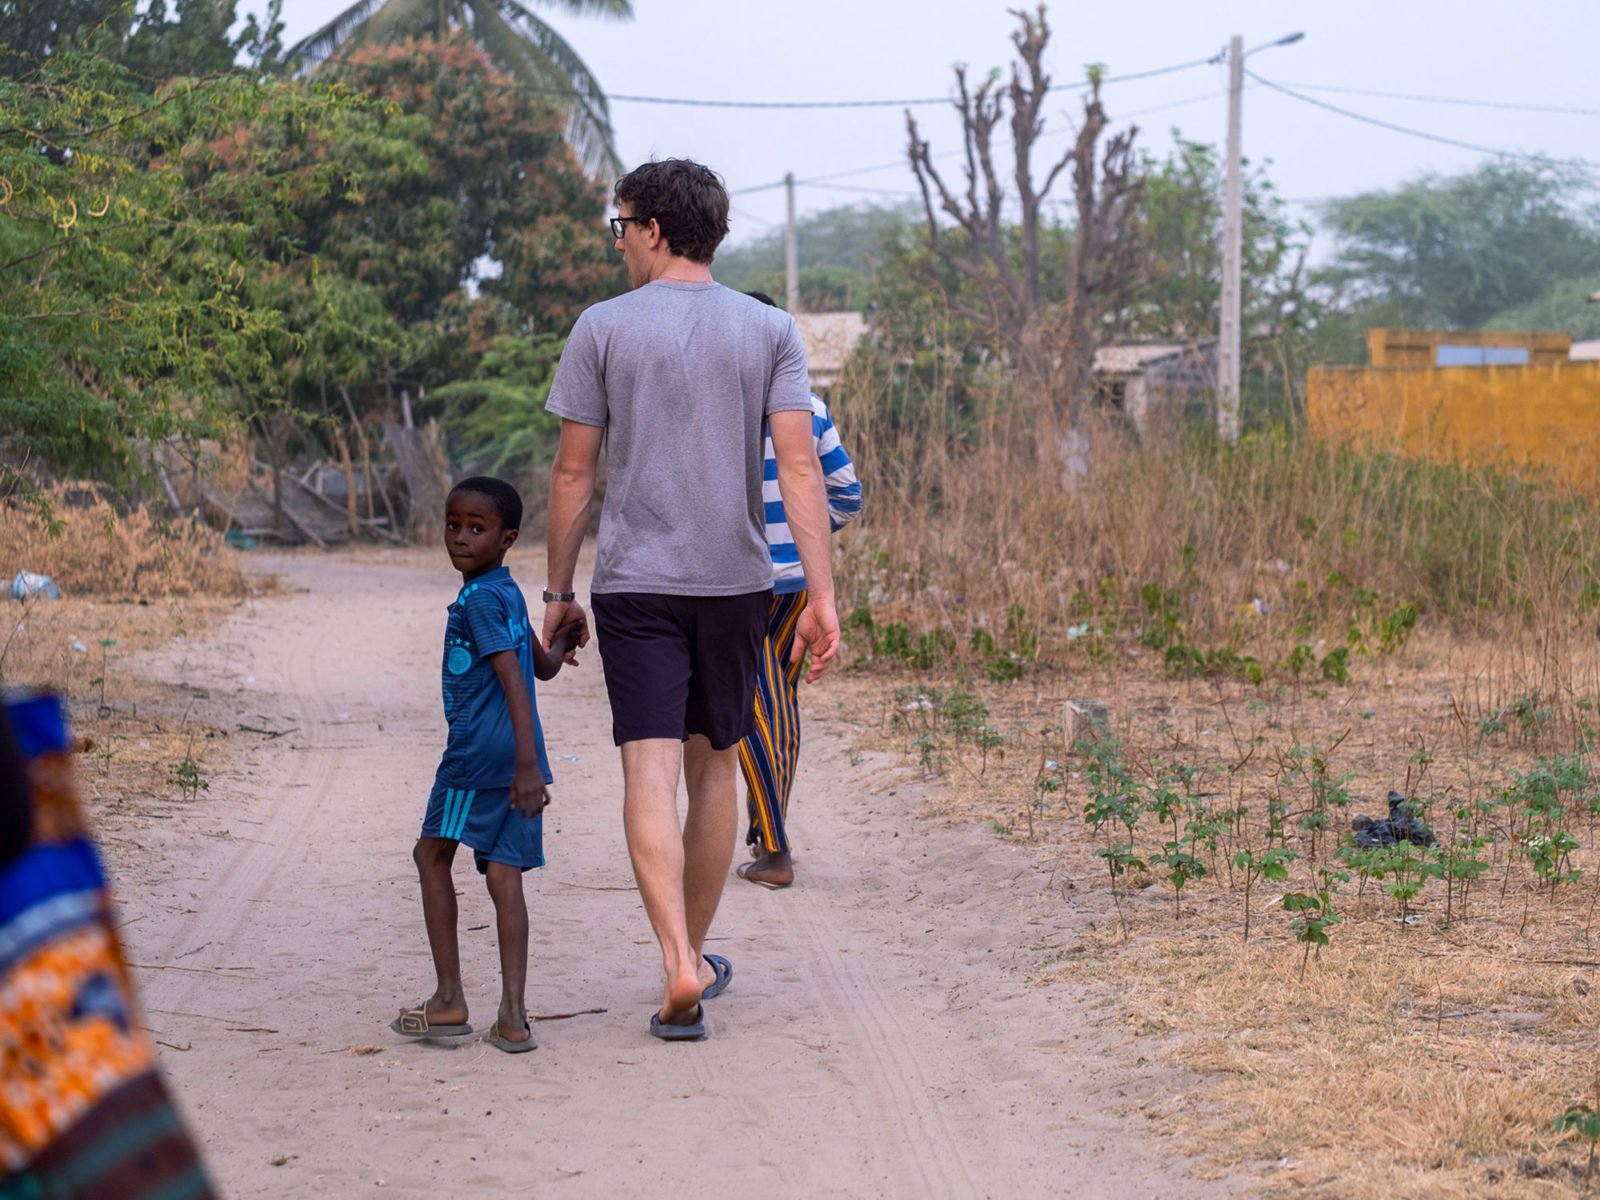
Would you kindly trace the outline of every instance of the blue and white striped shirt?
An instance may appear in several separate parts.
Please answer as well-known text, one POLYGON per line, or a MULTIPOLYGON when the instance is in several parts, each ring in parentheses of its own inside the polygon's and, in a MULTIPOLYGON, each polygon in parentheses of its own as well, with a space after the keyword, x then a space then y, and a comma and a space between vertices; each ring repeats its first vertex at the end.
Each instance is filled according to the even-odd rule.
MULTIPOLYGON (((861 514, 862 494, 851 460, 843 448, 825 402, 813 393, 811 399, 813 435, 824 475, 831 530, 835 533, 861 514)), ((778 481, 777 463, 770 433, 764 438, 763 493, 767 538, 774 572, 773 591, 780 594, 793 593, 806 588, 802 565, 788 526, 778 481)))

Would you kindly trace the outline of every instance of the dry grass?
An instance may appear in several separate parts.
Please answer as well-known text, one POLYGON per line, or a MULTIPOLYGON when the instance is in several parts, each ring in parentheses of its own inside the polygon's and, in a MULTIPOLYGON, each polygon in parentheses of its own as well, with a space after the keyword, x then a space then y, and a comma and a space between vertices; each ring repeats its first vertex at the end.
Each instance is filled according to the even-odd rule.
POLYGON ((1291 436, 1263 435, 1221 454, 1204 439, 1158 438, 1141 447, 1115 428, 1091 428, 1088 475, 1063 470, 1064 432, 1051 416, 1002 391, 959 409, 940 396, 896 394, 863 377, 836 408, 839 427, 867 486, 867 517, 843 536, 836 560, 842 609, 866 608, 846 637, 853 692, 875 729, 869 739, 946 784, 934 812, 1036 847, 1051 882, 1035 917, 1045 929, 1038 980, 1097 983, 1142 1052, 1192 1070, 1216 1102, 1175 1130, 1223 1172, 1255 1164, 1268 1194, 1328 1197, 1564 1196, 1584 1193, 1588 1144, 1551 1127, 1569 1103, 1600 1105, 1600 780, 1594 753, 1600 730, 1600 509, 1592 499, 1475 469, 1418 465, 1291 436), (1443 844, 1479 834, 1487 873, 1463 891, 1429 879, 1407 910, 1340 854, 1354 814, 1384 817, 1390 788, 1422 801, 1443 844), (1197 772, 1175 828, 1142 811, 1131 834, 1113 819, 1096 832, 1083 817, 1091 786, 1061 703, 1091 697, 1108 702, 1122 758, 1148 803, 1153 782, 1177 762, 1197 772), (1508 788, 1559 760, 1583 776, 1551 825, 1575 837, 1575 880, 1542 887, 1522 839, 1544 827, 1508 788), (1185 887, 1179 912, 1165 854, 1203 810, 1227 814, 1212 849, 1195 848, 1208 872, 1185 887), (1282 897, 1331 886, 1330 944, 1308 961, 1282 897), (1272 844, 1295 852, 1286 881, 1251 881, 1249 941, 1244 940, 1246 880, 1233 855, 1272 844), (1152 869, 1113 881, 1101 851, 1122 842, 1152 869), (1340 796, 1319 832, 1311 759, 1340 796))
POLYGON ((49 527, 33 509, 15 500, 0 504, 0 563, 7 564, 6 583, 21 569, 52 576, 65 596, 89 596, 146 601, 164 597, 245 596, 250 588, 236 562, 236 557, 216 531, 186 518, 166 522, 142 507, 122 514, 91 484, 59 485, 48 492, 57 528, 49 527))
POLYGON ((967 657, 975 630, 986 630, 1001 650, 1016 649, 1017 628, 1036 640, 1039 661, 1070 665, 1084 648, 1115 655, 1131 642, 1130 629, 1152 636, 1158 654, 1177 648, 1252 657, 1268 675, 1279 674, 1296 644, 1326 640, 1324 654, 1348 638, 1351 625, 1375 645, 1409 604, 1425 622, 1471 636, 1586 617, 1600 604, 1600 504, 1591 496, 1558 492, 1487 469, 1418 464, 1279 432, 1252 436, 1231 452, 1220 452, 1207 436, 1172 431, 1139 444, 1114 423, 1086 421, 1076 435, 1087 439, 1087 474, 1067 471, 1068 435, 1052 410, 1000 392, 955 415, 935 396, 909 417, 906 399, 864 375, 838 401, 838 424, 867 488, 867 517, 839 539, 840 607, 870 606, 878 623, 903 622, 913 647, 926 635, 948 660, 967 657))
MULTIPOLYGON (((1036 968, 1038 982, 1097 983, 1141 1052, 1194 1071, 1215 1102, 1192 1106, 1211 1117, 1166 1126, 1221 1171, 1264 1164, 1267 1193, 1335 1197, 1579 1195, 1587 1147, 1559 1137, 1550 1124, 1570 1102, 1598 1105, 1600 997, 1600 849, 1581 819, 1580 879, 1549 894, 1500 830, 1484 852, 1494 867, 1448 915, 1441 883, 1428 883, 1404 926, 1380 882, 1352 878, 1334 894, 1343 921, 1309 963, 1279 900, 1285 892, 1315 890, 1314 866, 1333 863, 1330 843, 1314 855, 1295 815, 1304 813, 1303 785, 1285 785, 1281 765, 1292 744, 1331 746, 1330 771, 1346 775, 1353 804, 1337 816, 1382 815, 1389 787, 1435 798, 1429 818, 1441 839, 1452 834, 1449 806, 1484 797, 1542 757, 1570 749, 1579 726, 1573 710, 1529 728, 1484 735, 1478 726, 1530 685, 1522 647, 1424 634, 1397 657, 1359 662, 1348 685, 1311 688, 1165 678, 1149 656, 1067 672, 1037 669, 1009 685, 965 676, 852 671, 850 691, 876 745, 893 748, 947 784, 933 811, 947 818, 987 823, 999 836, 1037 847, 1051 879, 1037 912, 1049 957, 1036 968), (1123 882, 1117 906, 1097 837, 1080 816, 1089 793, 1081 757, 1067 747, 1060 703, 1068 697, 1105 699, 1136 776, 1163 760, 1198 766, 1209 803, 1242 802, 1251 814, 1210 856, 1212 873, 1187 885, 1178 916, 1167 869, 1153 864, 1170 832, 1146 812, 1133 836, 1134 851, 1154 868, 1123 882), (1250 940, 1244 940, 1244 880, 1228 863, 1237 847, 1262 845, 1268 797, 1288 792, 1287 845, 1299 854, 1286 881, 1253 885, 1250 940), (931 697, 947 708, 953 695, 984 706, 974 723, 1001 733, 1004 745, 984 752, 973 735, 930 720, 919 701, 931 697), (1034 785, 1051 761, 1059 762, 1063 791, 1042 793, 1034 785)), ((1566 675, 1573 692, 1600 697, 1600 652, 1571 659, 1566 675)))
POLYGON ((249 596, 274 589, 275 581, 263 576, 246 577, 217 533, 185 522, 167 527, 142 510, 120 515, 91 486, 77 485, 56 488, 51 495, 61 530, 52 538, 32 510, 0 504, 0 563, 6 564, 4 584, 20 569, 49 574, 58 583, 63 599, 13 601, 8 588, 0 596, 7 618, 0 622, 0 685, 55 690, 67 698, 74 731, 86 744, 76 777, 104 838, 114 843, 123 822, 145 819, 160 805, 184 798, 177 771, 186 758, 195 764, 197 780, 205 780, 207 754, 229 733, 190 718, 197 692, 180 681, 148 679, 133 664, 139 654, 175 640, 194 637, 249 596))

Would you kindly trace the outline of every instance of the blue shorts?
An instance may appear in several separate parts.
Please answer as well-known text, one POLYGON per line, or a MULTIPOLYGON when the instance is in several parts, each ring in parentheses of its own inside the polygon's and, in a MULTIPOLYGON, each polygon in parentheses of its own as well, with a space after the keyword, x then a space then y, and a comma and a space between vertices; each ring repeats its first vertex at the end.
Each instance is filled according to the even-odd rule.
POLYGON ((542 814, 527 818, 512 810, 509 801, 509 788, 487 789, 458 789, 436 780, 428 804, 420 836, 457 841, 473 849, 475 863, 480 874, 486 874, 488 862, 507 864, 525 871, 545 865, 542 843, 542 814))

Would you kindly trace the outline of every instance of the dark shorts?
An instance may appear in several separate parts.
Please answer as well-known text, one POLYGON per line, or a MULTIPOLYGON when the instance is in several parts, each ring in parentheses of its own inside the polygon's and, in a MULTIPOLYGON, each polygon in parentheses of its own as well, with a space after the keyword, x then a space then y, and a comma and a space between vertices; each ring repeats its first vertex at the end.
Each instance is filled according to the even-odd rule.
POLYGON ((486 874, 488 862, 507 864, 525 871, 545 865, 542 844, 542 814, 527 818, 512 809, 509 803, 509 788, 491 789, 454 788, 436 779, 430 795, 420 836, 455 840, 473 850, 475 863, 480 874, 486 874))
POLYGON ((679 596, 644 593, 604 593, 591 597, 595 626, 613 717, 613 737, 618 746, 630 741, 661 738, 682 740, 699 733, 718 751, 736 745, 754 728, 754 697, 758 662, 770 611, 770 590, 731 596, 679 596))

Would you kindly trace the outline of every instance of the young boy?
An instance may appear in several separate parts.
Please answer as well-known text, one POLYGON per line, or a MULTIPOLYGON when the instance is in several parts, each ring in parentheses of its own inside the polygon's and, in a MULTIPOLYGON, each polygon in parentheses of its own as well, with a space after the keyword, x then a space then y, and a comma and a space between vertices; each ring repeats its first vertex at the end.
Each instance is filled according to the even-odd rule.
POLYGON ((456 484, 446 501, 444 544, 454 567, 462 573, 463 587, 448 611, 443 662, 443 698, 449 733, 413 856, 419 872, 426 929, 437 977, 435 993, 391 1022, 393 1032, 414 1039, 466 1036, 472 1032, 460 974, 456 900, 451 870, 458 843, 468 844, 494 904, 502 974, 502 995, 498 1015, 485 1040, 508 1054, 534 1049, 524 1003, 529 924, 520 873, 544 865, 541 816, 552 780, 534 697, 533 679, 551 680, 576 648, 581 625, 576 621, 558 631, 548 651, 531 632, 525 600, 504 564, 505 554, 518 537, 523 505, 515 488, 498 478, 473 477, 456 484))

